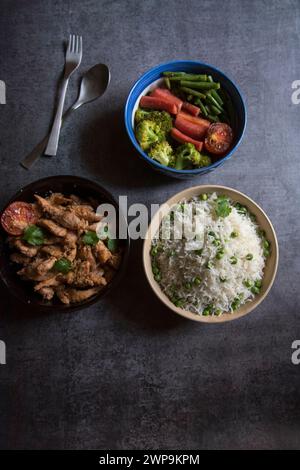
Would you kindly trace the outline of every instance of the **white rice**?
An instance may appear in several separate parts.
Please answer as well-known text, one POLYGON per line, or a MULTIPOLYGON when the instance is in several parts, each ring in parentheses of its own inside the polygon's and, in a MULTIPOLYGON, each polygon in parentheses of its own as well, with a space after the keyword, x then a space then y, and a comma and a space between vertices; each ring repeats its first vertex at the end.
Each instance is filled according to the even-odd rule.
POLYGON ((188 201, 184 200, 170 209, 174 214, 174 224, 167 215, 163 220, 158 234, 152 246, 158 248, 158 254, 152 258, 154 264, 159 270, 159 283, 162 289, 171 300, 180 300, 180 307, 195 313, 202 314, 208 306, 210 313, 232 312, 236 308, 235 304, 241 305, 252 299, 255 295, 251 290, 255 284, 262 281, 265 262, 263 239, 259 233, 259 228, 249 211, 242 215, 230 200, 231 213, 225 217, 216 216, 217 193, 208 194, 208 199, 204 201, 194 198, 188 201), (221 260, 215 257, 222 246, 225 252, 221 260), (184 237, 180 235, 184 221, 184 237), (195 277, 201 279, 198 286, 195 282, 195 277), (232 264, 233 256, 237 259, 237 264, 232 264), (245 259, 249 254, 254 257, 250 260, 245 259), (236 232, 238 236, 232 237, 232 232, 236 232), (201 254, 197 254, 196 250, 202 250, 201 254), (184 211, 180 205, 184 203, 184 211))

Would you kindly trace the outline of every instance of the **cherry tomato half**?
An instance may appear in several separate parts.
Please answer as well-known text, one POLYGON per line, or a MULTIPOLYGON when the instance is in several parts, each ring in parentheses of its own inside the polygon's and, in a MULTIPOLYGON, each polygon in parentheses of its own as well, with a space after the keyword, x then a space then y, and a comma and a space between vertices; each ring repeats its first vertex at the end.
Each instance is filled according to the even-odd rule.
POLYGON ((224 154, 230 147, 232 143, 233 139, 233 132, 231 128, 228 124, 224 123, 212 123, 209 128, 205 140, 205 147, 210 153, 218 155, 224 154))
POLYGON ((38 216, 32 204, 24 202, 19 201, 15 201, 6 208, 2 214, 1 219, 1 224, 4 230, 11 235, 16 236, 21 235, 26 227, 31 224, 35 224, 38 219, 38 216))

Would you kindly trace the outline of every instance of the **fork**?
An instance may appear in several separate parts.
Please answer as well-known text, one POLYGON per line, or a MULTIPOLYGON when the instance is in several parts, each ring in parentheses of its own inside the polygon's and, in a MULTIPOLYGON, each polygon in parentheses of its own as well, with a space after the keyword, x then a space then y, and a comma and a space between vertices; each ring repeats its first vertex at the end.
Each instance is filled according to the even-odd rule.
POLYGON ((79 66, 81 62, 82 56, 82 37, 77 35, 70 35, 66 55, 64 72, 64 76, 61 88, 58 105, 54 121, 52 127, 47 147, 45 151, 45 155, 54 156, 56 155, 62 121, 62 117, 66 93, 68 85, 69 79, 73 73, 79 66))

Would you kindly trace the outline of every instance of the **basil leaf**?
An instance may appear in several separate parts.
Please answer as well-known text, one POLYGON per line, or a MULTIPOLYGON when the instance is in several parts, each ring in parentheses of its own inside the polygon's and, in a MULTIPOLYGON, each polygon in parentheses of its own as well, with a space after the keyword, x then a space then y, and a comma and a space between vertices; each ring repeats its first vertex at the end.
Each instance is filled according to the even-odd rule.
POLYGON ((116 239, 108 239, 107 244, 108 249, 113 253, 117 251, 118 247, 118 240, 116 239))
POLYGON ((232 209, 231 209, 229 201, 226 197, 222 196, 218 198, 216 204, 216 213, 218 217, 222 217, 224 218, 228 216, 231 212, 232 209))
POLYGON ((24 231, 23 235, 23 239, 29 244, 36 246, 38 245, 42 245, 44 242, 44 233, 41 228, 40 228, 35 225, 29 225, 24 231))
POLYGON ((92 231, 88 231, 83 235, 82 239, 84 244, 89 245, 94 245, 98 243, 99 239, 96 233, 97 232, 92 231))
POLYGON ((53 269, 64 274, 67 274, 71 269, 72 265, 71 261, 65 258, 60 258, 62 259, 57 260, 54 265, 53 269))

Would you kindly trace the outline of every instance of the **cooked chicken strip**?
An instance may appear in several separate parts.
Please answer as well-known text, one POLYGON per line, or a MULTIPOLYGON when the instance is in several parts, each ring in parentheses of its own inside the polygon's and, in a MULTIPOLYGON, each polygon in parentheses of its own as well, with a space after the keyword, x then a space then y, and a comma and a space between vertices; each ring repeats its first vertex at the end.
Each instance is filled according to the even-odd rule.
POLYGON ((66 228, 73 230, 78 230, 83 229, 87 227, 87 221, 82 220, 78 217, 71 211, 61 206, 57 206, 53 205, 47 200, 36 194, 35 196, 38 202, 44 211, 53 219, 59 224, 66 228))
POLYGON ((10 256, 11 261, 12 261, 15 263, 24 265, 28 265, 32 260, 31 258, 27 256, 20 253, 12 253, 10 256))
POLYGON ((86 220, 91 223, 100 221, 102 217, 101 216, 96 214, 92 206, 86 205, 74 205, 68 208, 77 216, 86 220))
POLYGON ((55 293, 54 289, 51 287, 44 287, 40 289, 37 292, 42 295, 45 300, 51 300, 53 297, 55 293))
POLYGON ((49 273, 47 273, 49 276, 47 279, 43 280, 42 280, 35 285, 34 288, 35 291, 39 291, 41 289, 45 287, 50 287, 55 286, 55 287, 60 285, 60 282, 58 278, 58 275, 53 275, 53 273, 52 272, 50 277, 49 273))
POLYGON ((91 246, 87 245, 80 245, 79 249, 78 250, 78 255, 81 260, 89 261, 91 268, 91 270, 94 270, 96 267, 96 261, 94 256, 92 252, 91 246))
POLYGON ((55 192, 57 193, 52 193, 48 199, 51 204, 57 205, 61 205, 73 203, 73 200, 70 198, 66 197, 61 193, 55 192))
POLYGON ((38 251, 39 251, 39 247, 37 247, 31 246, 27 244, 20 239, 16 238, 14 241, 13 246, 18 249, 21 253, 31 258, 37 255, 38 251))
POLYGON ((63 257, 63 255, 64 251, 62 247, 58 245, 47 245, 49 246, 44 246, 39 250, 42 252, 48 254, 57 258, 58 259, 62 257, 63 257))
POLYGON ((54 265, 57 260, 58 259, 53 256, 52 256, 47 259, 41 262, 36 268, 36 270, 37 274, 42 275, 49 271, 54 265))
POLYGON ((56 289, 56 293, 59 298, 62 302, 66 304, 73 303, 81 302, 85 300, 86 300, 99 292, 101 288, 98 287, 85 290, 79 290, 71 288, 65 288, 61 286, 56 289))
POLYGON ((105 264, 112 256, 111 252, 109 250, 103 242, 100 239, 94 247, 94 252, 96 259, 98 259, 99 260, 101 264, 105 264))
POLYGON ((97 229, 99 222, 95 222, 95 223, 89 225, 87 229, 89 230, 87 231, 92 231, 97 232, 97 229))
POLYGON ((49 232, 58 237, 65 237, 67 233, 67 229, 57 224, 53 221, 49 219, 41 219, 36 223, 40 226, 48 230, 49 232))
POLYGON ((69 231, 68 231, 65 237, 62 241, 65 244, 72 246, 76 245, 78 238, 77 234, 75 232, 69 231))
POLYGON ((49 235, 44 238, 44 240, 43 244, 46 245, 53 245, 61 242, 63 240, 59 237, 51 236, 49 235))
POLYGON ((77 246, 75 245, 73 246, 67 247, 64 253, 64 257, 68 259, 69 261, 73 262, 75 260, 77 253, 77 246))

